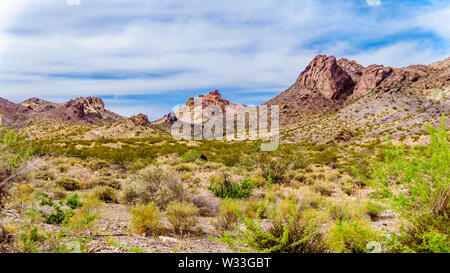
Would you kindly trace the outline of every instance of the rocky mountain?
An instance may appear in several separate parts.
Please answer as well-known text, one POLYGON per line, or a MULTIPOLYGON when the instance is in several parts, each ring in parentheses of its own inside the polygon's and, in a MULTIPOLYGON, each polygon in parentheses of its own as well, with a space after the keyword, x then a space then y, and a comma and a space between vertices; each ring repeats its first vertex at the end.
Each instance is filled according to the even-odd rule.
POLYGON ((3 117, 2 124, 7 126, 16 123, 20 125, 26 125, 37 121, 46 120, 52 120, 90 125, 99 125, 120 120, 124 117, 105 109, 104 103, 101 98, 91 97, 80 97, 64 103, 55 103, 36 98, 29 99, 17 104, 11 102, 0 98, 0 113, 3 117))
MULTIPOLYGON (((379 65, 362 66, 355 61, 344 59, 337 60, 332 56, 319 55, 310 63, 291 87, 266 103, 270 105, 276 104, 280 106, 280 121, 284 128, 284 138, 293 141, 328 142, 338 141, 349 138, 341 136, 344 135, 366 140, 382 138, 387 136, 412 142, 418 142, 427 130, 423 125, 427 122, 436 125, 440 122, 440 116, 450 114, 450 58, 428 65, 416 65, 403 68, 387 67, 379 65)), ((446 124, 450 127, 448 119, 446 124)))

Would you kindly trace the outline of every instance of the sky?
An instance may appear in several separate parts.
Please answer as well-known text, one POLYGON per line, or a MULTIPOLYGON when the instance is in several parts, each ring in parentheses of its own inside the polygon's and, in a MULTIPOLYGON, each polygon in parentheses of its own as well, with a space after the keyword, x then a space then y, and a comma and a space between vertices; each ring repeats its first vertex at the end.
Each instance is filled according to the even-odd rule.
POLYGON ((100 96, 108 109, 126 116, 143 113, 153 120, 171 111, 174 106, 185 103, 188 98, 219 89, 224 97, 235 103, 258 105, 277 95, 294 83, 300 73, 318 53, 353 59, 366 66, 372 63, 400 67, 416 64, 426 64, 450 57, 450 1, 428 0, 251 0, 63 0, 0 0, 0 96, 16 103, 34 96, 56 102, 62 102, 80 96, 100 96))

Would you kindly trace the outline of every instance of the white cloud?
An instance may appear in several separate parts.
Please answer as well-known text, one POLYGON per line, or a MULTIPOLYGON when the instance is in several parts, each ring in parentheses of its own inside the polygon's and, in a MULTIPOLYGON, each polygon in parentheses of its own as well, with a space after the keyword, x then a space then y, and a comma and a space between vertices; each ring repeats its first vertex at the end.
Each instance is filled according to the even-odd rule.
POLYGON ((429 48, 425 43, 417 42, 400 42, 395 44, 377 49, 364 51, 353 55, 345 56, 347 58, 356 60, 363 65, 367 66, 371 64, 389 64, 390 66, 403 67, 416 64, 428 64, 432 62, 442 60, 449 56, 450 50, 444 51, 446 53, 438 53, 429 48))
POLYGON ((424 14, 418 17, 416 21, 417 26, 422 27, 433 30, 437 34, 450 40, 450 7, 442 9, 424 14))
POLYGON ((378 6, 382 5, 382 1, 380 0, 367 0, 367 4, 370 6, 378 6))

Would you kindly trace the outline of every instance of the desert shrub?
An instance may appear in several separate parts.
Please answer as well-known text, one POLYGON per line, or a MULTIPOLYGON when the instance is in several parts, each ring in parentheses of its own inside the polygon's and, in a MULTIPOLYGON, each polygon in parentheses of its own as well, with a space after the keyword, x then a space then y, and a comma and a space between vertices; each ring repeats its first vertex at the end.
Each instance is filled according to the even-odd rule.
POLYGON ((39 169, 38 169, 35 174, 35 178, 47 181, 51 181, 55 179, 55 177, 53 173, 48 170, 48 167, 43 167, 39 169))
POLYGON ((366 203, 365 210, 367 215, 373 220, 377 219, 382 212, 383 212, 385 208, 381 204, 369 201, 369 202, 366 203))
POLYGON ((191 150, 181 155, 180 157, 182 161, 182 162, 187 163, 191 163, 196 162, 197 158, 198 160, 200 156, 199 153, 195 150, 191 150))
POLYGON ((326 165, 334 163, 336 163, 338 158, 337 154, 335 150, 330 148, 323 151, 317 153, 312 156, 309 160, 310 163, 315 164, 319 164, 326 165))
POLYGON ((26 172, 26 168, 25 164, 30 157, 31 151, 31 146, 12 129, 0 127, 0 207, 4 206, 4 201, 8 195, 8 189, 11 182, 22 174, 26 172))
POLYGON ((245 198, 250 196, 254 186, 250 183, 250 179, 246 179, 239 183, 231 180, 227 174, 223 174, 222 179, 218 179, 215 177, 211 177, 211 183, 209 188, 217 197, 226 198, 245 198))
POLYGON ((294 168, 300 157, 297 153, 290 151, 285 151, 280 148, 280 151, 272 152, 262 152, 257 155, 256 156, 255 160, 262 172, 263 177, 268 180, 270 177, 273 183, 278 183, 282 182, 286 173, 294 168))
POLYGON ((80 200, 79 202, 79 198, 78 194, 73 194, 66 199, 66 204, 69 208, 74 210, 75 209, 80 208, 84 205, 80 200))
POLYGON ((313 188, 315 191, 319 193, 323 196, 331 196, 333 193, 334 192, 332 188, 323 184, 315 184, 313 188))
POLYGON ((425 214, 414 219, 407 223, 406 226, 402 227, 399 234, 392 234, 391 239, 388 241, 389 251, 394 252, 435 253, 450 253, 450 239, 449 241, 450 227, 449 223, 450 221, 449 216, 443 215, 439 215, 425 214))
POLYGON ((44 220, 45 223, 50 224, 60 224, 69 220, 74 214, 73 210, 82 206, 82 205, 78 200, 78 195, 73 195, 68 198, 65 203, 62 199, 59 202, 55 203, 51 200, 47 194, 42 192, 36 193, 36 198, 38 202, 39 209, 32 208, 32 210, 37 212, 44 220), (63 207, 65 204, 68 208, 67 210, 63 207))
POLYGON ((64 165, 61 165, 56 168, 58 171, 58 172, 63 173, 67 172, 68 171, 68 167, 64 165))
POLYGON ((37 226, 32 223, 25 222, 21 225, 18 236, 17 243, 17 252, 34 253, 39 252, 38 245, 43 242, 47 239, 44 232, 37 226))
POLYGON ((140 204, 136 205, 135 207, 130 210, 131 214, 131 225, 133 230, 138 234, 142 234, 147 236, 150 235, 157 234, 161 231, 160 222, 160 212, 157 206, 152 202, 146 205, 140 204))
POLYGON ((229 230, 234 224, 238 223, 239 219, 238 213, 239 214, 242 206, 240 202, 232 199, 224 199, 221 203, 216 220, 212 222, 213 226, 220 232, 222 232, 226 230, 229 230))
POLYGON ((94 171, 97 171, 107 167, 110 165, 107 161, 103 160, 96 159, 92 159, 86 164, 86 168, 87 167, 94 171))
POLYGON ((112 188, 108 186, 96 186, 92 191, 93 195, 98 199, 107 203, 113 203, 117 202, 117 198, 118 192, 117 190, 112 188))
POLYGON ((270 253, 321 253, 326 251, 326 245, 316 220, 317 215, 309 211, 301 211, 295 201, 290 199, 286 199, 277 204, 273 200, 266 203, 268 214, 267 218, 264 223, 259 219, 252 219, 239 215, 240 221, 244 224, 245 228, 234 226, 234 232, 224 232, 223 237, 219 240, 225 243, 233 250, 246 252, 251 251, 270 253))
MULTIPOLYGON (((449 134, 445 126, 445 116, 439 129, 433 128, 428 125, 431 142, 429 146, 409 150, 403 146, 395 146, 390 144, 386 150, 383 162, 373 160, 370 184, 377 188, 379 196, 385 198, 407 223, 407 228, 402 230, 398 236, 393 236, 398 241, 392 243, 396 251, 400 249, 416 252, 433 252, 436 248, 426 248, 436 238, 449 238, 449 228, 442 228, 450 226, 450 211, 449 207, 450 193, 450 155, 449 134), (397 190, 400 186, 404 190, 397 190)), ((441 250, 444 248, 436 247, 441 250)))
POLYGON ((372 229, 368 223, 362 220, 344 220, 342 221, 337 221, 335 225, 331 228, 330 233, 328 237, 328 244, 330 248, 333 252, 344 253, 364 253, 369 252, 368 245, 370 242, 374 242, 379 241, 380 237, 375 230, 372 229))
POLYGON ((64 199, 67 195, 67 193, 64 189, 57 187, 59 188, 52 189, 52 198, 58 200, 64 199))
POLYGON ((184 164, 180 164, 176 166, 176 170, 182 172, 190 172, 195 170, 199 167, 195 164, 191 163, 182 163, 184 164))
POLYGON ((191 202, 196 205, 199 210, 200 215, 203 216, 213 216, 217 213, 219 205, 215 197, 210 194, 200 194, 198 195, 194 195, 191 199, 190 197, 190 202, 191 202))
POLYGON ((256 187, 260 187, 264 185, 265 185, 266 181, 267 182, 265 178, 261 176, 255 176, 257 177, 252 177, 249 182, 256 187))
POLYGON ((347 178, 348 177, 344 177, 339 183, 341 189, 345 194, 349 196, 353 195, 355 191, 355 186, 353 182, 352 184, 352 180, 347 178))
POLYGON ((85 188, 94 188, 98 186, 105 186, 118 190, 120 190, 122 186, 120 181, 116 179, 111 178, 107 178, 103 177, 104 178, 95 179, 88 182, 86 186, 85 184, 85 188))
POLYGON ((61 187, 68 191, 72 191, 79 190, 81 189, 81 185, 79 181, 67 177, 63 177, 56 180, 56 184, 61 187))
MULTIPOLYGON (((69 200, 65 203, 75 211, 72 217, 66 221, 64 226, 65 230, 68 234, 83 234, 88 233, 89 235, 89 230, 95 225, 99 215, 97 208, 103 204, 98 199, 94 198, 87 194, 85 194, 81 197, 81 201, 78 201, 78 195, 72 195, 73 199, 72 204, 69 203, 69 200)), ((64 232, 62 235, 65 236, 64 232)), ((64 244, 62 247, 64 248, 64 244)))
POLYGON ((343 221, 351 219, 351 214, 349 206, 348 206, 345 204, 337 203, 333 203, 328 206, 327 211, 330 215, 333 220, 342 221, 343 221))
POLYGON ((203 167, 206 169, 211 170, 215 170, 219 169, 222 165, 220 163, 212 162, 208 162, 204 163, 203 167))
POLYGON ((138 159, 134 161, 130 164, 130 169, 134 171, 137 171, 142 169, 146 167, 147 166, 146 162, 142 161, 144 160, 138 159))
POLYGON ((253 219, 261 218, 265 218, 267 212, 265 211, 264 200, 261 200, 257 199, 255 200, 249 200, 246 204, 243 212, 246 218, 247 217, 253 219))
POLYGON ((170 203, 167 207, 165 212, 167 219, 171 225, 174 232, 178 233, 182 232, 183 233, 187 232, 191 230, 191 228, 195 228, 197 224, 197 216, 199 212, 198 208, 194 204, 187 202, 180 202, 176 201, 170 203))
POLYGON ((161 208, 165 207, 168 203, 175 200, 182 201, 186 200, 188 197, 188 191, 187 191, 177 175, 168 165, 161 165, 157 166, 151 165, 141 170, 140 170, 134 178, 130 182, 125 184, 123 190, 125 199, 130 203, 141 203, 145 204, 152 201, 161 208))

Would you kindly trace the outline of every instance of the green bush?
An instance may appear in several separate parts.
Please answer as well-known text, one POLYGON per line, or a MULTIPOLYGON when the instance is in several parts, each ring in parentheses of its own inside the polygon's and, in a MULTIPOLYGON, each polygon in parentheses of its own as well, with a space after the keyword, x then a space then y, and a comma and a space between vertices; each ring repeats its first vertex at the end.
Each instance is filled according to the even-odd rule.
POLYGON ((83 204, 78 201, 78 195, 73 195, 68 198, 64 204, 63 200, 58 201, 60 202, 55 203, 51 200, 47 194, 42 192, 36 193, 36 198, 39 202, 40 209, 32 209, 37 211, 37 213, 43 218, 45 223, 50 224, 60 224, 69 220, 74 214, 73 210, 82 206, 83 204), (62 208, 65 204, 69 208, 67 209, 62 208))
POLYGON ((230 179, 228 175, 223 175, 222 178, 224 178, 219 180, 213 176, 211 179, 211 183, 209 188, 217 197, 226 198, 245 198, 250 196, 254 187, 252 183, 251 185, 250 179, 246 179, 239 183, 235 182, 230 179))
POLYGON ((371 251, 367 248, 369 243, 373 242, 377 242, 380 238, 376 231, 371 228, 368 223, 362 220, 352 219, 354 220, 342 221, 337 221, 335 225, 331 229, 328 239, 328 244, 333 252, 342 253, 365 253, 371 251))
POLYGON ((180 157, 182 161, 182 162, 187 163, 191 163, 196 162, 197 158, 198 160, 200 156, 199 153, 195 150, 191 150, 181 155, 180 157))
POLYGON ((319 226, 312 211, 301 211, 298 205, 293 200, 287 199, 278 204, 267 198, 266 203, 267 218, 264 222, 260 219, 251 219, 239 214, 240 220, 245 227, 241 228, 235 224, 233 232, 224 232, 223 236, 219 241, 226 243, 232 250, 245 252, 254 251, 268 253, 322 253, 327 251, 324 238, 321 235, 319 226))
POLYGON ((66 199, 66 204, 69 208, 74 210, 75 209, 80 208, 84 205, 83 204, 80 200, 79 202, 79 198, 78 194, 73 194, 66 199))
POLYGON ((402 230, 398 236, 393 236, 397 242, 391 242, 394 251, 433 252, 438 249, 445 251, 446 247, 435 247, 429 244, 437 238, 449 238, 450 212, 449 206, 450 194, 450 155, 449 134, 445 126, 445 117, 443 117, 441 127, 436 129, 428 125, 431 143, 428 147, 417 147, 411 150, 403 146, 395 146, 390 144, 384 153, 383 161, 373 161, 370 184, 378 190, 378 196, 385 198, 388 202, 401 216, 408 226, 402 230))

